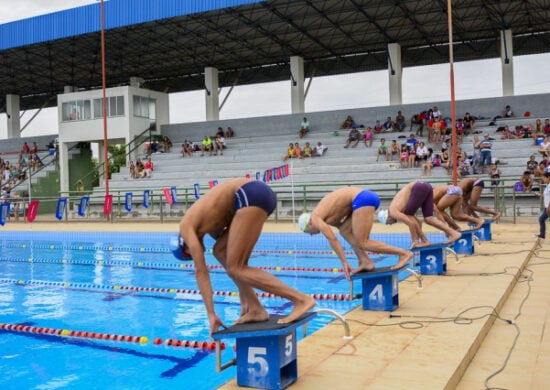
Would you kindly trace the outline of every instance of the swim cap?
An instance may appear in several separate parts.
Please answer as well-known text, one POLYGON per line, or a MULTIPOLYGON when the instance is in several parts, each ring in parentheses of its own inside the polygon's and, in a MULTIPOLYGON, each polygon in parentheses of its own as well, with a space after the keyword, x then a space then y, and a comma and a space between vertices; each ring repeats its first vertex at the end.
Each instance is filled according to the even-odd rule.
POLYGON ((387 222, 388 214, 388 210, 382 209, 378 212, 378 219, 380 222, 381 223, 385 225, 387 222))
POLYGON ((192 258, 189 252, 185 250, 185 243, 182 237, 178 235, 178 236, 171 237, 169 245, 170 250, 174 256, 175 257, 179 260, 185 261, 192 260, 192 258))
POLYGON ((305 232, 305 228, 306 229, 311 217, 311 214, 309 213, 304 213, 300 215, 298 223, 299 229, 303 232, 305 232))

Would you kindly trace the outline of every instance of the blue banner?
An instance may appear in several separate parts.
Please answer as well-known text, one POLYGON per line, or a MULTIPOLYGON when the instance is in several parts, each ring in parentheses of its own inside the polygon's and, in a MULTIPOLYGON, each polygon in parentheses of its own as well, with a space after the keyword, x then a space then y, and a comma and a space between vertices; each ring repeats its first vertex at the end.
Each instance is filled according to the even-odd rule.
POLYGON ((78 209, 78 215, 82 217, 85 217, 89 202, 89 196, 84 196, 82 197, 81 197, 78 209))
POLYGON ((170 190, 172 198, 172 200, 174 204, 177 203, 177 189, 174 185, 174 187, 171 187, 170 190))
POLYGON ((200 191, 200 187, 199 183, 195 183, 194 186, 194 193, 195 199, 199 199, 200 198, 200 194, 199 189, 200 191))
POLYGON ((126 211, 131 212, 132 208, 132 204, 133 194, 132 192, 127 192, 125 195, 125 207, 126 211))
POLYGON ((150 197, 150 190, 144 190, 143 197, 143 205, 146 209, 147 208, 149 207, 150 197))
POLYGON ((56 217, 58 220, 62 220, 64 215, 67 202, 67 198, 59 198, 58 201, 56 211, 56 217))
POLYGON ((10 204, 8 203, 4 203, 0 205, 0 225, 3 226, 4 226, 9 214, 10 206, 10 204))

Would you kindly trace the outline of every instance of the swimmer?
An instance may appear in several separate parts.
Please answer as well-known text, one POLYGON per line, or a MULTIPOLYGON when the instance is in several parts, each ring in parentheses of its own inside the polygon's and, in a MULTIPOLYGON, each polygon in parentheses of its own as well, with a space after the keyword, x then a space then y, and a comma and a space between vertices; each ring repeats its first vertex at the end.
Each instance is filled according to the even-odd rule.
POLYGON ((422 209, 423 218, 426 223, 442 231, 446 234, 448 240, 443 243, 449 244, 459 239, 462 235, 448 226, 434 215, 433 187, 429 183, 417 181, 409 183, 396 194, 391 203, 388 210, 381 210, 379 213, 379 219, 382 224, 392 224, 398 221, 405 223, 409 228, 412 241, 411 249, 416 248, 432 245, 422 230, 422 223, 415 215, 418 209, 422 209))
POLYGON ((268 320, 269 314, 258 300, 254 288, 262 290, 290 300, 295 305, 289 315, 277 321, 282 324, 290 323, 298 319, 316 304, 313 298, 290 287, 271 274, 248 265, 250 255, 261 233, 264 222, 276 208, 276 195, 265 183, 242 178, 236 178, 217 185, 193 204, 182 219, 180 225, 181 247, 182 257, 193 258, 195 266, 195 276, 206 308, 211 334, 225 326, 214 310, 213 291, 205 259, 203 238, 207 233, 214 239, 213 254, 223 266, 228 274, 238 287, 241 306, 241 316, 235 323, 259 322, 268 320))
POLYGON ((458 231, 460 230, 460 226, 454 221, 463 221, 471 223, 474 225, 474 230, 481 228, 484 222, 484 220, 480 218, 462 213, 463 199, 463 192, 460 186, 450 185, 442 185, 435 188, 433 192, 436 213, 452 228, 458 231), (451 216, 446 212, 446 208, 450 208, 451 216))
POLYGON ((414 257, 413 253, 407 250, 389 245, 383 242, 369 239, 375 214, 380 204, 380 197, 374 192, 352 187, 346 187, 332 192, 323 197, 311 214, 307 213, 302 214, 299 219, 299 226, 302 231, 311 234, 321 233, 328 239, 329 243, 342 262, 346 278, 350 280, 350 274, 375 270, 375 265, 368 255, 367 251, 386 254, 399 255, 399 260, 391 269, 402 269, 414 257), (350 244, 357 256, 359 263, 357 269, 353 270, 347 261, 341 244, 333 231, 333 227, 337 228, 344 239, 350 244))
POLYGON ((495 220, 500 217, 500 212, 499 212, 485 208, 477 204, 484 188, 484 181, 479 178, 468 178, 461 181, 459 185, 463 192, 463 204, 462 204, 465 214, 475 217, 478 217, 477 212, 488 214, 492 215, 495 220))

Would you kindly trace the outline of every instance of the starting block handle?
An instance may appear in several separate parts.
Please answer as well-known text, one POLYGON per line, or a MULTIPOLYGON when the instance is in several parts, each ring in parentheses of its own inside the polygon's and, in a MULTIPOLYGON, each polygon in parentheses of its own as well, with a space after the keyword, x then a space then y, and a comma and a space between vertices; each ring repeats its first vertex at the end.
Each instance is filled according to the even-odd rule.
POLYGON ((216 364, 216 372, 219 373, 228 368, 234 365, 236 365, 236 358, 232 358, 229 362, 222 364, 221 361, 221 342, 219 339, 215 341, 216 364))

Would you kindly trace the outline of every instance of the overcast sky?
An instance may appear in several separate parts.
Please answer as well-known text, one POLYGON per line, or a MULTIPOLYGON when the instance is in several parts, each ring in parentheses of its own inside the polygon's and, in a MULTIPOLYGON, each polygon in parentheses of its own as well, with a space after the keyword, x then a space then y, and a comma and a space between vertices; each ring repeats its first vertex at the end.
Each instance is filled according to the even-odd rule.
MULTIPOLYGON (((389 105, 388 72, 384 71, 361 73, 329 77, 318 77, 313 80, 305 102, 306 112, 310 112, 339 109, 389 105)), ((220 113, 220 119, 227 119, 243 117, 287 114, 291 113, 290 93, 290 81, 254 85, 235 87, 220 113)), ((456 96, 457 100, 502 96, 500 59, 455 63, 455 74, 456 96)), ((403 103, 411 103, 450 100, 449 92, 449 65, 439 65, 407 68, 403 69, 403 103)), ((547 93, 550 89, 550 54, 514 57, 515 94, 519 95, 534 93, 547 93)), ((95 3, 95 0, 18 0, 14 1, 2 0, 0 4, 0 24, 69 8, 95 3)), ((205 120, 205 103, 204 90, 170 95, 171 123, 202 121, 205 120)), ((55 109, 47 109, 42 111, 22 134, 28 136, 57 133, 57 113, 55 109)), ((6 114, 0 114, 0 139, 6 138, 6 114)), ((35 112, 25 112, 20 120, 22 128, 35 112)), ((221 90, 220 103, 223 99, 229 88, 221 90)))

